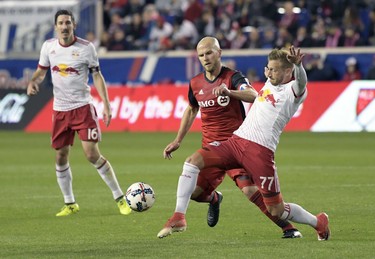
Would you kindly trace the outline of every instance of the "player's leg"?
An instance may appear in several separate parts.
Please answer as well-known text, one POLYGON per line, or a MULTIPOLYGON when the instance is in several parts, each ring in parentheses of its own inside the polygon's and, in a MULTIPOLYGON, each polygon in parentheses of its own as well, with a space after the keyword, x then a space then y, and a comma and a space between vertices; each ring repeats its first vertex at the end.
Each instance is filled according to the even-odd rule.
MULTIPOLYGON (((162 238, 167 236, 175 232, 181 232, 186 230, 187 226, 185 216, 191 195, 195 188, 197 179, 200 169, 195 165, 188 162, 184 162, 182 173, 179 178, 177 188, 177 195, 175 211, 173 215, 166 223, 161 231, 160 230, 156 237, 162 238)), ((197 154, 194 152, 193 156, 197 154)), ((199 152, 197 155, 199 156, 199 152)))
POLYGON ((73 179, 71 169, 69 165, 68 159, 70 146, 66 146, 57 150, 56 151, 56 175, 58 184, 63 195, 65 204, 62 208, 55 216, 67 216, 75 213, 79 211, 79 205, 76 203, 75 198, 73 193, 72 182, 73 179))
POLYGON ((263 200, 263 198, 257 187, 249 175, 242 169, 233 169, 227 171, 228 176, 234 181, 236 185, 252 203, 258 207, 262 213, 266 215, 269 219, 282 229, 283 233, 282 238, 298 238, 302 237, 301 233, 288 221, 279 219, 281 218, 273 216, 269 213, 263 200))
POLYGON ((272 201, 266 206, 271 214, 278 217, 283 220, 290 220, 294 222, 309 225, 313 227, 317 232, 319 242, 323 240, 328 240, 330 236, 330 230, 328 226, 329 222, 328 215, 325 213, 320 213, 316 216, 312 214, 303 208, 299 205, 294 203, 284 203, 283 201, 277 204, 273 204, 272 201))
POLYGON ((284 203, 281 193, 276 167, 274 160, 274 155, 272 151, 255 143, 251 142, 251 144, 246 147, 245 155, 251 159, 245 161, 243 165, 244 169, 248 172, 251 172, 251 176, 257 186, 263 197, 263 199, 268 211, 271 215, 279 218, 282 220, 289 220, 298 223, 310 225, 317 230, 318 236, 318 240, 326 240, 329 238, 330 232, 328 225, 328 217, 325 213, 321 213, 315 216, 298 205, 293 203, 284 203))
POLYGON ((206 168, 201 170, 198 176, 197 185, 191 197, 191 199, 198 202, 202 202, 209 203, 209 206, 207 214, 207 223, 210 227, 214 227, 218 223, 220 212, 220 206, 223 199, 223 196, 221 192, 215 191, 220 184, 221 184, 224 179, 225 175, 225 170, 214 167, 206 168))
POLYGON ((121 189, 112 166, 108 160, 104 158, 100 152, 98 143, 101 139, 101 133, 95 109, 93 105, 86 105, 75 110, 71 117, 72 125, 76 125, 72 129, 77 131, 78 134, 81 141, 84 153, 88 161, 94 166, 101 177, 112 193, 113 197, 117 203, 121 214, 126 215, 130 214, 131 210, 125 201, 123 192, 121 189))
POLYGON ((124 198, 124 194, 119 184, 116 176, 112 166, 111 166, 110 162, 101 155, 99 150, 98 143, 89 141, 82 141, 82 146, 87 159, 96 169, 98 173, 102 179, 111 191, 114 199, 117 203, 121 214, 125 215, 129 215, 131 213, 131 209, 127 204, 124 198))
POLYGON ((186 159, 181 176, 179 178, 177 189, 177 196, 175 212, 171 218, 167 222, 162 229, 156 236, 160 238, 166 237, 174 232, 186 230, 187 225, 186 223, 185 216, 191 196, 195 188, 200 169, 212 167, 223 167, 228 161, 227 165, 230 166, 230 161, 234 161, 228 146, 232 145, 232 143, 225 144, 221 144, 222 149, 213 151, 209 148, 202 148, 186 159))
POLYGON ((63 195, 65 205, 62 208, 55 216, 67 216, 75 213, 79 211, 79 207, 75 200, 75 197, 73 192, 72 183, 73 178, 71 168, 69 164, 69 155, 70 147, 73 143, 74 139, 74 132, 70 130, 68 126, 68 122, 67 117, 68 112, 60 112, 54 111, 53 114, 52 132, 51 139, 51 145, 55 150, 55 169, 58 184, 63 195))

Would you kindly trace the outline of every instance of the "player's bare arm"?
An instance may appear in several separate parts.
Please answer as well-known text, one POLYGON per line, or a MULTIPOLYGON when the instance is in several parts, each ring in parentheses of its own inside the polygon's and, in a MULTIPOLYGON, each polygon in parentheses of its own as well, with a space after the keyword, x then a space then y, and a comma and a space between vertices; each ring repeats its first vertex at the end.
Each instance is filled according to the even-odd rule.
POLYGON ((225 86, 219 86, 214 88, 212 93, 216 96, 227 96, 246 102, 254 102, 255 99, 258 93, 257 92, 252 86, 246 85, 248 86, 242 87, 241 86, 241 90, 231 90, 229 89, 225 86))
POLYGON ((180 147, 182 141, 191 127, 196 117, 199 110, 199 108, 195 107, 193 107, 189 105, 185 110, 183 116, 181 120, 180 128, 179 129, 176 137, 174 141, 167 145, 163 152, 163 155, 165 159, 171 159, 172 157, 172 153, 180 147))
POLYGON ((97 72, 92 73, 93 79, 94 84, 102 101, 103 101, 104 106, 103 111, 103 120, 107 128, 110 124, 112 116, 112 111, 110 105, 107 88, 103 77, 100 71, 95 71, 97 72))
POLYGON ((39 85, 43 80, 44 79, 47 72, 48 71, 40 68, 37 68, 37 69, 34 73, 27 87, 27 95, 32 96, 32 95, 36 95, 39 91, 39 85))

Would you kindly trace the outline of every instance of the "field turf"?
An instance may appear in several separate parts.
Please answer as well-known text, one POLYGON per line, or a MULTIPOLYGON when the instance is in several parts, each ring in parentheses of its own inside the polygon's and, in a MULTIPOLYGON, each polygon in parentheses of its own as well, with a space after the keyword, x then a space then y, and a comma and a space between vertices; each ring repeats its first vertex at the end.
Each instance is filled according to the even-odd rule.
POLYGON ((133 182, 142 181, 149 183, 156 191, 156 201, 153 208, 143 213, 133 213, 129 216, 120 215, 109 191, 94 169, 85 159, 78 138, 72 149, 70 162, 73 172, 74 193, 82 210, 76 215, 62 218, 55 217, 56 212, 64 205, 56 180, 54 168, 54 152, 49 145, 49 134, 28 134, 21 132, 0 131, 0 258, 295 258, 375 258, 375 204, 375 133, 284 133, 275 156, 284 200, 297 203, 313 213, 324 211, 329 214, 332 236, 328 242, 319 242, 313 229, 308 226, 295 224, 305 237, 301 239, 289 240, 281 239, 281 230, 264 216, 255 206, 248 201, 227 177, 219 189, 224 195, 220 220, 216 227, 211 228, 206 225, 207 204, 190 203, 187 215, 188 229, 183 233, 176 233, 164 239, 159 239, 155 236, 173 212, 175 205, 176 187, 184 159, 199 147, 200 137, 198 133, 189 134, 171 161, 165 160, 161 156, 164 148, 174 137, 175 133, 104 133, 100 151, 109 159, 115 170, 123 191, 133 182))

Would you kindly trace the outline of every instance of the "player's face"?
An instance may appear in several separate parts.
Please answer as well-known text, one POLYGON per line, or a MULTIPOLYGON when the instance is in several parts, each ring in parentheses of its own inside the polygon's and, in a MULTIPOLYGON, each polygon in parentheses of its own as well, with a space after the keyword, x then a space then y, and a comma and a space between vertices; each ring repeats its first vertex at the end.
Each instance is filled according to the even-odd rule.
POLYGON ((58 38, 64 42, 61 43, 65 44, 68 44, 72 42, 74 39, 74 33, 75 25, 72 20, 72 17, 68 15, 59 15, 57 18, 56 25, 55 23, 55 28, 58 38))
POLYGON ((220 52, 210 46, 204 45, 202 45, 197 48, 198 57, 201 64, 205 70, 206 71, 210 73, 214 72, 220 65, 220 52))
POLYGON ((283 84, 289 81, 291 76, 291 68, 283 68, 282 64, 280 61, 276 60, 270 60, 268 63, 267 67, 265 69, 265 76, 270 79, 271 84, 276 86, 277 85, 283 84))

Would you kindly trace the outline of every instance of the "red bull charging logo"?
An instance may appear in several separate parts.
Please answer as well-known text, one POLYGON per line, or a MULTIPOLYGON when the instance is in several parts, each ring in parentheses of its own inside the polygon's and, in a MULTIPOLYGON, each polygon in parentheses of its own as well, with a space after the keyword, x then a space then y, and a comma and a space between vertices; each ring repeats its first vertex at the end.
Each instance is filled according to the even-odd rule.
POLYGON ((271 92, 270 89, 267 89, 259 91, 258 98, 258 100, 261 102, 265 102, 263 101, 270 102, 275 108, 276 106, 276 102, 277 104, 278 100, 276 100, 274 96, 271 92))
POLYGON ((72 67, 68 66, 65 64, 60 64, 52 67, 52 73, 58 73, 60 75, 65 77, 69 75, 78 75, 80 74, 79 71, 72 67))

